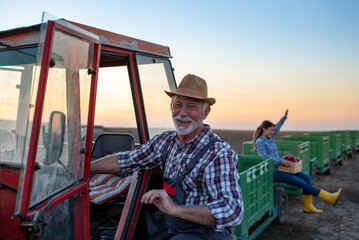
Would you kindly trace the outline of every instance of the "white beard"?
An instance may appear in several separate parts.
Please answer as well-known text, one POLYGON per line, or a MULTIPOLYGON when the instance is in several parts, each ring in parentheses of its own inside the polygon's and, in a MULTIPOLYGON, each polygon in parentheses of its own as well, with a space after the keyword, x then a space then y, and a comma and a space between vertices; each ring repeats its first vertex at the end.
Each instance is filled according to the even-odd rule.
POLYGON ((202 114, 199 120, 196 123, 192 118, 188 117, 182 117, 178 115, 175 117, 173 117, 173 120, 177 133, 181 135, 187 135, 191 133, 200 126, 202 125, 203 121, 203 114, 202 114), (178 126, 177 121, 178 120, 191 122, 189 127, 186 128, 182 126, 178 126))

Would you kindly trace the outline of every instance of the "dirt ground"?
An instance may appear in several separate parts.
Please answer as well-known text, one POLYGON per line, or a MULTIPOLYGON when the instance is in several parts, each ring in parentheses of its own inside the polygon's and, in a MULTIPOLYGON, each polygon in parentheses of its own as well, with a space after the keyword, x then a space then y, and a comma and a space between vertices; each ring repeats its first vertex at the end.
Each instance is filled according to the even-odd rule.
MULTIPOLYGON (((300 195, 290 195, 286 218, 286 222, 281 225, 273 223, 266 228, 257 238, 261 240, 274 240, 281 239, 300 240, 304 239, 309 240, 318 240, 359 239, 359 185, 358 181, 359 165, 359 154, 357 153, 351 158, 345 158, 342 165, 334 165, 332 171, 332 175, 315 175, 314 183, 314 187, 326 189, 327 191, 334 192, 341 186, 342 192, 340 199, 335 207, 317 198, 313 200, 315 206, 319 209, 325 210, 323 214, 310 214, 302 212, 302 203, 300 195)), ((252 132, 240 131, 214 130, 221 138, 230 143, 237 153, 241 153, 242 142, 251 140, 252 136, 252 132)), ((278 138, 282 135, 289 134, 303 134, 299 132, 281 132, 278 138)))

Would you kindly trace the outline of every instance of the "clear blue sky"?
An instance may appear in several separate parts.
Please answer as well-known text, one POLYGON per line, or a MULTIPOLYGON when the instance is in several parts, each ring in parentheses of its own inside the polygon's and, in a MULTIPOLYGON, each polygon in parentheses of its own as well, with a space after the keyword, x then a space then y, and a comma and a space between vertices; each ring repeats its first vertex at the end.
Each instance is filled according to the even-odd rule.
POLYGON ((187 73, 194 73, 206 79, 209 85, 209 94, 217 99, 217 104, 213 107, 209 121, 217 128, 244 129, 252 129, 265 119, 275 121, 281 117, 286 107, 290 109, 290 117, 283 129, 292 130, 359 129, 359 97, 357 93, 359 89, 359 0, 313 0, 195 1, 54 1, 8 1, 0 0, 0 31, 16 27, 36 24, 41 21, 42 12, 45 11, 59 17, 122 34, 169 46, 173 57, 172 62, 177 82, 187 73))

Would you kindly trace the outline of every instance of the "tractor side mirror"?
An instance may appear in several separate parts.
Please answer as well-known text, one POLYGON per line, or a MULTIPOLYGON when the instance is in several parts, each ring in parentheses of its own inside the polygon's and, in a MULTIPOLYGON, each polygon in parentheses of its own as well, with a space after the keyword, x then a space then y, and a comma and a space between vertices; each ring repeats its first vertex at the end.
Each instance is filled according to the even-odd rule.
POLYGON ((46 157, 44 160, 44 164, 46 165, 50 165, 58 161, 59 161, 63 151, 64 137, 65 133, 65 114, 61 112, 57 111, 53 111, 50 116, 49 125, 49 129, 47 133, 46 132, 45 145, 44 143, 46 150, 46 157))

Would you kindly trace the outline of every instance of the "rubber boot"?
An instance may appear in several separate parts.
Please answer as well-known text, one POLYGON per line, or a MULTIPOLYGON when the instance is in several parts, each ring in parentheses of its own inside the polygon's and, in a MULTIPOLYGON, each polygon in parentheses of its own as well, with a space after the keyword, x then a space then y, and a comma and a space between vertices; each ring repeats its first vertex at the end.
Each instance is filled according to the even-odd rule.
POLYGON ((323 213, 323 210, 320 210, 314 207, 312 201, 312 195, 308 194, 302 194, 303 206, 303 212, 308 213, 316 213, 318 214, 323 213))
POLYGON ((318 199, 319 198, 335 206, 337 202, 339 199, 341 192, 342 189, 340 187, 339 190, 335 193, 330 193, 322 189, 320 191, 318 195, 318 199))

